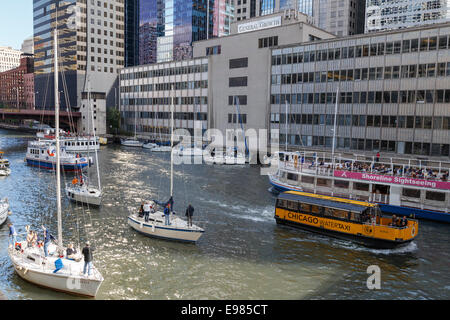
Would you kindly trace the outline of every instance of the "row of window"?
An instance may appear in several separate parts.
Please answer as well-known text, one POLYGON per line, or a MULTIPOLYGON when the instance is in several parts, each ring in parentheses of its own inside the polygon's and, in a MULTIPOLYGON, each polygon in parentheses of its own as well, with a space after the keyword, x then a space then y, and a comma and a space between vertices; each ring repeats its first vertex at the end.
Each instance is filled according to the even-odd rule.
MULTIPOLYGON (((340 92, 339 95, 339 103, 351 104, 382 103, 450 103, 450 89, 446 90, 420 90, 384 91, 340 92)), ((282 104, 286 103, 295 104, 332 104, 336 102, 336 92, 327 92, 325 93, 315 93, 281 94, 272 94, 270 98, 271 104, 282 104)))
POLYGON ((359 213, 352 212, 344 210, 321 206, 317 205, 313 205, 296 201, 282 199, 278 199, 277 202, 276 207, 282 209, 288 210, 292 212, 299 212, 308 214, 312 214, 318 216, 322 216, 336 218, 341 220, 357 222, 362 222, 361 217, 359 213))
POLYGON ((241 114, 237 115, 235 112, 234 114, 228 114, 228 123, 246 124, 247 122, 247 114, 241 114))
POLYGON ((128 80, 148 78, 167 76, 179 75, 197 73, 202 73, 208 71, 208 64, 197 64, 199 65, 185 66, 168 68, 151 70, 144 71, 131 73, 122 73, 120 77, 121 80, 128 80))
MULTIPOLYGON (((435 129, 436 130, 450 130, 450 117, 434 116, 392 116, 370 115, 338 115, 336 122, 338 126, 376 127, 395 128, 435 129)), ((321 125, 334 125, 334 114, 290 114, 288 117, 288 124, 294 124, 321 125)), ((284 124, 286 123, 286 115, 284 114, 272 113, 270 122, 284 124)))
MULTIPOLYGON (((353 138, 336 137, 336 148, 345 150, 376 151, 396 152, 402 154, 433 156, 442 156, 447 157, 449 156, 450 146, 449 144, 440 144, 421 142, 390 141, 374 139, 353 138)), ((332 148, 332 137, 323 136, 293 135, 288 135, 287 139, 290 144, 303 147, 317 147, 332 148)), ((286 134, 280 134, 279 138, 279 142, 283 144, 286 140, 286 134)))
POLYGON ((302 63, 306 62, 325 61, 353 58, 375 56, 380 56, 392 54, 396 54, 441 49, 449 49, 449 36, 447 35, 437 37, 427 37, 419 39, 412 39, 400 41, 388 42, 384 42, 362 45, 328 49, 310 51, 277 55, 272 55, 272 65, 278 65, 302 63))
POLYGON ((336 82, 343 81, 374 80, 397 79, 403 78, 432 77, 439 76, 437 77, 450 76, 450 62, 443 62, 441 63, 436 63, 412 65, 367 68, 363 68, 340 70, 336 70, 313 72, 297 73, 277 75, 272 75, 271 80, 272 85, 281 84, 314 83, 336 82))
POLYGON ((167 91, 171 90, 173 85, 175 90, 194 89, 204 88, 208 88, 208 80, 201 80, 199 81, 191 81, 171 83, 166 83, 148 84, 144 85, 126 86, 122 86, 120 89, 122 93, 145 92, 160 91, 167 91))
MULTIPOLYGON (((180 112, 174 112, 174 120, 194 120, 207 121, 207 113, 180 112)), ((143 119, 171 119, 171 112, 138 112, 138 118, 143 119)), ((122 118, 130 118, 134 119, 136 115, 134 111, 122 111, 122 118)))
MULTIPOLYGON (((171 97, 163 97, 161 98, 125 98, 120 101, 123 106, 142 105, 172 105, 171 97)), ((174 105, 193 105, 208 104, 208 97, 174 97, 174 105)))

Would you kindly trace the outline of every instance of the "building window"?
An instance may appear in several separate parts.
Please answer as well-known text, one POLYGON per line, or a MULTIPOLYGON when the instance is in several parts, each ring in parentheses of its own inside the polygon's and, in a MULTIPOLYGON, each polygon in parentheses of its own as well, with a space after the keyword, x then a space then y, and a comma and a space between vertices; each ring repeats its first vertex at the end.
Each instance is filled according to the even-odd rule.
POLYGON ((258 47, 261 48, 271 47, 278 46, 278 36, 272 36, 274 37, 270 37, 262 38, 258 39, 258 47))
POLYGON ((238 96, 229 96, 228 99, 228 104, 231 105, 238 105, 236 104, 243 105, 247 105, 247 96, 245 95, 240 95, 238 96), (233 99, 234 98, 236 99, 233 99))
POLYGON ((244 77, 230 77, 229 80, 229 87, 238 87, 247 86, 247 78, 246 76, 244 77))
POLYGON ((207 56, 212 55, 221 54, 221 45, 216 45, 218 46, 208 47, 206 49, 206 54, 207 56))
POLYGON ((231 59, 229 61, 229 67, 230 69, 239 68, 244 68, 248 67, 248 59, 246 56, 245 58, 231 59))

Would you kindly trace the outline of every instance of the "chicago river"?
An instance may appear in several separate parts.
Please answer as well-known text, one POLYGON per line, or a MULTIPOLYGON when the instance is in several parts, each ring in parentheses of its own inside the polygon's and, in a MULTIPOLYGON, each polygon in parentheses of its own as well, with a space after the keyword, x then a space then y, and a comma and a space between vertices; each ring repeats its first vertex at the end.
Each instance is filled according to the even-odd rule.
MULTIPOLYGON (((105 278, 96 299, 394 299, 450 299, 450 276, 448 272, 450 261, 450 225, 420 220, 419 236, 408 246, 390 250, 369 249, 350 242, 276 225, 274 217, 275 196, 269 192, 270 185, 267 176, 261 176, 258 166, 176 165, 174 175, 174 208, 184 219, 184 212, 189 202, 195 207, 194 222, 205 229, 205 233, 196 245, 171 242, 144 237, 131 229, 126 222, 128 214, 139 207, 141 199, 167 200, 169 191, 170 153, 156 154, 148 150, 109 145, 100 147, 99 160, 104 197, 101 208, 82 207, 63 199, 63 227, 66 241, 77 243, 89 240, 94 248, 94 262, 105 278), (368 278, 367 267, 377 264, 381 271, 381 290, 368 290, 366 283, 368 278)), ((0 148, 11 163, 11 176, 0 178, 0 198, 8 197, 12 214, 7 220, 14 223, 18 232, 24 232, 27 224, 34 230, 41 230, 44 224, 56 235, 56 210, 54 174, 26 166, 24 160, 27 144, 34 136, 11 131, 0 130, 0 148)), ((24 281, 15 273, 7 254, 8 240, 8 221, 0 229, 0 290, 7 299, 80 299, 73 296, 40 288, 24 281)), ((72 180, 73 175, 67 172, 63 177, 66 183, 72 180)), ((95 166, 90 169, 91 180, 95 182, 95 166)))

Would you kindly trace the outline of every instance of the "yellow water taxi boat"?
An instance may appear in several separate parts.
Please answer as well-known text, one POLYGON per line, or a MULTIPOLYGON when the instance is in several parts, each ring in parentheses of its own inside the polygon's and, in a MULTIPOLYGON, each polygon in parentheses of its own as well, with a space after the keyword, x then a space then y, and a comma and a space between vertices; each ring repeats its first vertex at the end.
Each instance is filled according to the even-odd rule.
POLYGON ((418 220, 404 217, 384 216, 378 204, 310 193, 293 191, 289 191, 280 194, 276 202, 275 217, 277 223, 296 227, 339 238, 351 240, 372 248, 392 248, 412 241, 418 235, 418 220))

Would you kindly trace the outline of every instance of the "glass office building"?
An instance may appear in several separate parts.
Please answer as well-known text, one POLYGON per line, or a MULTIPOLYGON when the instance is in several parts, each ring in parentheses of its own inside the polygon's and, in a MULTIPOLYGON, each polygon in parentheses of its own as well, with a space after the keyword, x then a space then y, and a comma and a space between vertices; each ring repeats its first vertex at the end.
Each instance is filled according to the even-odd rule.
POLYGON ((139 28, 139 60, 140 64, 147 64, 188 59, 192 57, 192 42, 229 34, 229 25, 232 20, 233 11, 231 2, 228 0, 140 0, 139 28))

